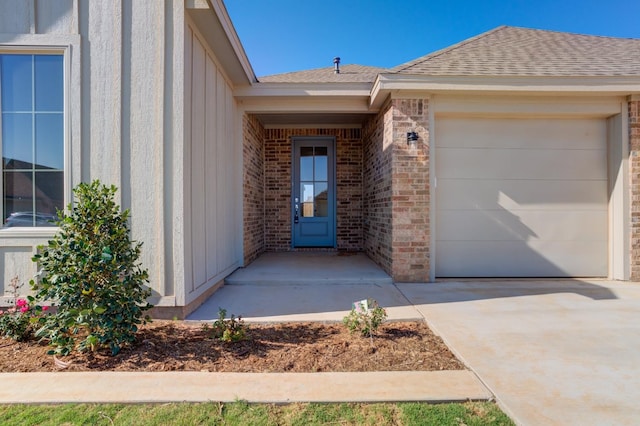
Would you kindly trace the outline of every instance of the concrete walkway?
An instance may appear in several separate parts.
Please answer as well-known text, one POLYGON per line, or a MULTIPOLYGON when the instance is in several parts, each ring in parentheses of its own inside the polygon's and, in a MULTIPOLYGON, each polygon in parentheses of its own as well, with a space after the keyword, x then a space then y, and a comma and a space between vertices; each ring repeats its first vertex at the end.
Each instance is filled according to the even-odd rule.
POLYGON ((479 281, 384 285, 265 286, 233 285, 225 286, 191 317, 196 320, 212 318, 219 305, 252 321, 293 321, 304 320, 337 321, 348 311, 351 301, 372 296, 388 309, 392 319, 425 319, 472 371, 420 372, 278 374, 212 373, 88 373, 0 374, 0 403, 25 402, 56 402, 231 401, 240 398, 253 402, 336 401, 453 401, 496 398, 503 410, 520 425, 609 425, 637 424, 640 417, 640 284, 603 281, 553 280, 490 281, 479 281), (55 390, 41 384, 56 382, 55 390))
POLYGON ((158 373, 108 372, 22 373, 0 374, 0 403, 67 403, 71 402, 120 403, 204 402, 209 401, 232 402, 238 400, 266 403, 316 402, 344 402, 424 401, 437 402, 476 400, 487 400, 492 396, 471 371, 445 371, 441 372, 383 372, 361 373, 237 373, 176 372, 158 373))
POLYGON ((429 325, 470 368, 476 373, 495 395, 503 410, 520 425, 637 425, 640 420, 640 286, 633 282, 577 281, 449 282, 430 285, 398 284, 400 289, 426 318, 429 325))

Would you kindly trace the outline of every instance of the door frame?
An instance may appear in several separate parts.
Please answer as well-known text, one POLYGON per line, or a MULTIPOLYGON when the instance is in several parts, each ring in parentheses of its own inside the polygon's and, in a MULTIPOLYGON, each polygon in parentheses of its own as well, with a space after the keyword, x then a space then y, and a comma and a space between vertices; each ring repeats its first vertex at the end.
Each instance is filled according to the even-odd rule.
POLYGON ((290 208, 291 238, 291 248, 294 249, 298 247, 321 248, 337 248, 337 242, 337 169, 336 171, 337 163, 336 140, 336 136, 293 136, 291 139, 291 179, 290 208), (294 221, 295 213, 295 203, 294 198, 295 190, 296 181, 296 145, 300 142, 313 142, 315 141, 323 141, 328 142, 332 154, 328 160, 328 165, 330 177, 328 187, 331 193, 329 199, 333 205, 333 210, 328 217, 332 224, 332 237, 333 245, 311 246, 296 246, 295 239, 295 225, 294 221))

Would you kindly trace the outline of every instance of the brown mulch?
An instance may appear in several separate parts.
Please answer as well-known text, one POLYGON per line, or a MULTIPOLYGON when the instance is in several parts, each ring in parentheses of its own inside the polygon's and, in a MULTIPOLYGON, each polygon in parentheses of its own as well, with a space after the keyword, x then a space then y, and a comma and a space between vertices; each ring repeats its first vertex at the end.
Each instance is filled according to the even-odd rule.
MULTIPOLYGON (((350 333, 343 324, 289 323, 266 325, 247 325, 247 340, 234 343, 226 343, 210 337, 210 331, 205 331, 200 324, 157 320, 141 327, 136 343, 123 349, 116 357, 106 352, 76 354, 59 359, 69 365, 62 371, 198 371, 221 372, 307 372, 412 371, 457 370, 466 368, 450 351, 438 336, 434 335, 424 322, 395 322, 382 324, 373 340, 350 333)), ((50 347, 36 342, 17 342, 0 338, 0 372, 60 371, 52 356, 46 354, 50 347)))

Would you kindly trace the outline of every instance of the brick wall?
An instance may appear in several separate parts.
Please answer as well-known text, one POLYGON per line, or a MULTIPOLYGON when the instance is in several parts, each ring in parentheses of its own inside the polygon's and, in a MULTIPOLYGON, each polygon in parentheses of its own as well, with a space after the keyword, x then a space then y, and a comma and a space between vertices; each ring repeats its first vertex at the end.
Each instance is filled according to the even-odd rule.
POLYGON ((378 115, 366 124, 363 131, 364 157, 363 173, 364 177, 364 251, 398 282, 429 282, 430 251, 429 213, 430 209, 429 174, 429 148, 428 99, 396 99, 390 101, 378 115), (407 145, 407 131, 416 131, 420 137, 416 145, 407 145))
POLYGON ((244 229, 244 261, 246 265, 256 259, 265 249, 264 230, 265 226, 264 181, 264 170, 263 165, 264 153, 263 148, 264 128, 255 117, 245 114, 243 118, 243 167, 244 213, 243 217, 244 229))
POLYGON ((631 201, 630 205, 631 213, 631 243, 630 278, 635 281, 640 281, 640 96, 634 95, 629 97, 628 107, 629 117, 629 135, 630 181, 631 201))
POLYGON ((392 211, 391 207, 392 169, 392 150, 389 144, 391 137, 390 132, 385 139, 385 129, 389 132, 392 127, 393 113, 390 102, 373 118, 367 122, 363 128, 363 243, 365 253, 388 273, 392 274, 392 211))
POLYGON ((291 188, 291 143, 289 139, 290 135, 287 130, 277 129, 265 129, 264 150, 265 198, 265 250, 270 251, 286 251, 290 249, 291 243, 291 223, 290 210, 291 188))
POLYGON ((429 128, 428 99, 392 99, 393 121, 392 144, 393 148, 392 169, 392 227, 393 231, 392 242, 392 275, 395 281, 406 282, 429 282, 430 249, 429 213, 430 209, 429 170, 429 128), (417 143, 410 145, 406 142, 408 131, 416 131, 420 137, 417 143))
POLYGON ((266 129, 264 140, 265 212, 265 250, 270 251, 287 251, 291 249, 291 184, 292 136, 334 136, 336 140, 336 185, 337 245, 339 250, 362 250, 362 146, 360 129, 266 129))

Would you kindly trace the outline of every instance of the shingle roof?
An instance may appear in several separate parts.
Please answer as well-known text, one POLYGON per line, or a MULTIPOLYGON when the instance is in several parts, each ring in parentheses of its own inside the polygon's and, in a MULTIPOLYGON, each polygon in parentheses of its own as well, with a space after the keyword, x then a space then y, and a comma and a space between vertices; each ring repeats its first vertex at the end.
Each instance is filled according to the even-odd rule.
POLYGON ((339 74, 334 73, 334 67, 330 67, 266 76, 258 78, 259 82, 264 83, 325 83, 342 82, 357 83, 359 82, 370 83, 374 82, 377 75, 388 71, 384 68, 358 65, 341 65, 339 74))
POLYGON ((640 76, 640 39, 629 39, 586 35, 503 26, 452 46, 393 68, 388 72, 400 74, 454 76, 640 76))

